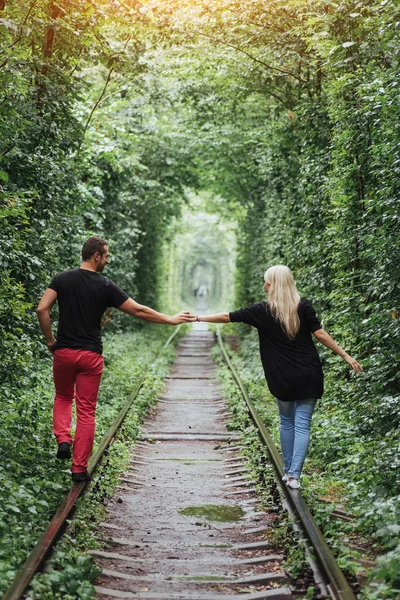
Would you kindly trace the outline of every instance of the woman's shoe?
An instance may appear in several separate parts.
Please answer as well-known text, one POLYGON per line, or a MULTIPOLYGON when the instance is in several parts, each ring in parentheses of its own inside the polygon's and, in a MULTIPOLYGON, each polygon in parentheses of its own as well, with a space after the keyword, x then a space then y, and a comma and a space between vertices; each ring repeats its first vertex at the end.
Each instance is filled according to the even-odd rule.
POLYGON ((293 489, 298 489, 302 486, 301 485, 298 479, 292 478, 288 478, 287 483, 288 487, 292 488, 293 489))

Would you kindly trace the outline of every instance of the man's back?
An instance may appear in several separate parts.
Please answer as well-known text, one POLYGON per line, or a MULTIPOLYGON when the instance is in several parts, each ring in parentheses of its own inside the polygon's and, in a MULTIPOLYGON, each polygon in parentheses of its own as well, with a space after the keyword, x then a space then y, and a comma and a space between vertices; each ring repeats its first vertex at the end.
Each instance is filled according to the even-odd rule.
POLYGON ((128 295, 124 292, 112 281, 96 272, 80 268, 65 271, 55 276, 48 287, 56 292, 59 306, 59 319, 57 337, 57 342, 54 349, 66 348, 88 350, 101 354, 102 350, 101 333, 101 319, 106 307, 118 307, 128 299, 128 295))

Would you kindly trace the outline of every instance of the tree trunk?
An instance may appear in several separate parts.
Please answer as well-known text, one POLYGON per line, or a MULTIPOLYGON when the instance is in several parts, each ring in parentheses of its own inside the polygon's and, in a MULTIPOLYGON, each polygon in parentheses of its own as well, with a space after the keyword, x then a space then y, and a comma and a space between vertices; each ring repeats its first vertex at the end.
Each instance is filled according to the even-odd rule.
POLYGON ((56 21, 61 13, 61 8, 55 5, 53 0, 50 0, 49 10, 51 21, 50 25, 48 27, 45 35, 43 48, 44 62, 42 68, 42 75, 47 76, 49 68, 49 62, 51 58, 53 53, 55 36, 56 25, 56 21))

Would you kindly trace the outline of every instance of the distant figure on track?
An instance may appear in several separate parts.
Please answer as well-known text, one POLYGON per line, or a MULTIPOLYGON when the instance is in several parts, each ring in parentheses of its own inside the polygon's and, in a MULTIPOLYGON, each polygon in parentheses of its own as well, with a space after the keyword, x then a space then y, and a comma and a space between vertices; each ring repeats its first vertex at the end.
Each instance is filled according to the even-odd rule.
POLYGON ((58 445, 57 458, 68 459, 71 455, 71 427, 73 399, 76 395, 77 422, 73 448, 72 477, 74 483, 91 479, 87 467, 94 441, 96 405, 104 361, 102 354, 101 327, 102 315, 107 307, 114 307, 123 312, 154 323, 177 325, 181 323, 194 321, 195 317, 186 311, 171 316, 160 313, 146 306, 138 304, 112 281, 100 274, 109 261, 109 252, 107 242, 98 237, 91 237, 85 243, 82 249, 82 263, 80 268, 65 271, 55 276, 44 293, 38 306, 37 314, 49 351, 53 353, 53 373, 56 392, 54 401, 53 422, 53 429, 58 445), (59 317, 57 339, 54 338, 51 324, 50 311, 57 300, 59 307, 59 317))
POLYGON ((334 340, 323 330, 312 305, 306 298, 301 298, 295 284, 292 273, 288 267, 281 265, 270 267, 264 274, 264 285, 268 298, 268 302, 264 301, 233 312, 195 317, 198 321, 218 323, 241 322, 251 325, 258 330, 262 365, 270 391, 276 397, 280 415, 280 435, 285 474, 283 480, 292 488, 296 489, 300 487, 299 479, 307 452, 310 438, 310 423, 317 399, 323 396, 323 374, 320 359, 312 339, 311 333, 323 344, 340 356, 358 373, 362 370, 361 365, 338 346, 334 340))

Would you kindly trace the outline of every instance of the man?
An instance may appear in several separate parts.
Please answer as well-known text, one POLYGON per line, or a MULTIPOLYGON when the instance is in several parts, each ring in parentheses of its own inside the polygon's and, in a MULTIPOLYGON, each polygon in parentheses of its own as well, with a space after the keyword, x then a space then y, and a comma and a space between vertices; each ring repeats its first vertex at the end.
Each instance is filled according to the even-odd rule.
POLYGON ((138 304, 132 299, 111 280, 99 274, 109 262, 109 252, 107 242, 99 237, 91 237, 85 243, 82 249, 82 263, 80 268, 65 271, 55 276, 44 293, 38 306, 37 314, 49 351, 53 353, 53 373, 56 392, 54 400, 53 419, 53 429, 58 445, 57 457, 61 459, 71 458, 71 433, 72 407, 74 392, 76 397, 77 422, 73 447, 72 478, 74 482, 86 481, 90 479, 87 466, 94 442, 96 402, 104 363, 102 353, 101 330, 101 319, 106 307, 115 307, 121 311, 151 322, 176 325, 181 323, 195 321, 194 317, 187 310, 172 316, 160 313, 146 306, 138 304), (50 311, 57 300, 59 307, 59 317, 57 339, 54 338, 51 324, 50 311))

